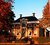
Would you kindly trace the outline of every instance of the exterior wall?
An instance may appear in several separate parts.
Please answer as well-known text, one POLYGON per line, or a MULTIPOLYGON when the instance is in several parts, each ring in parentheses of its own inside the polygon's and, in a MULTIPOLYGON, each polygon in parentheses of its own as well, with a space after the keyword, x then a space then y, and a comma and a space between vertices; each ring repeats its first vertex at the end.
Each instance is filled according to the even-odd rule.
POLYGON ((28 35, 28 29, 26 27, 25 36, 26 38, 28 35))
POLYGON ((16 38, 19 39, 21 38, 21 33, 20 29, 17 29, 16 34, 16 38))
MULTIPOLYGON (((33 37, 39 37, 39 28, 36 27, 34 30, 28 29, 26 31, 24 37, 26 37, 33 38, 31 37, 35 38, 33 37), (31 31, 31 35, 30 33, 31 31)), ((14 29, 13 32, 16 37, 16 39, 20 39, 21 37, 21 33, 20 29, 14 29), (18 35, 18 33, 19 33, 19 34, 18 35)))
MULTIPOLYGON (((24 37, 28 37, 30 38, 34 37, 32 38, 37 37, 39 37, 39 27, 37 26, 35 26, 33 30, 30 28, 28 30, 27 26, 26 29, 24 37), (31 34, 30 35, 30 33, 31 33, 31 34)), ((21 38, 22 28, 20 25, 20 29, 14 29, 13 32, 17 39, 20 39, 21 38), (18 35, 18 33, 19 33, 19 34, 18 35)), ((33 27, 32 26, 32 28, 33 28, 33 27)))
POLYGON ((25 33, 25 37, 33 38, 32 37, 32 30, 31 29, 27 29, 25 33))
POLYGON ((33 39, 35 37, 39 37, 39 28, 35 28, 32 35, 33 35, 33 39))
POLYGON ((16 37, 16 29, 13 29, 13 33, 16 37))
POLYGON ((32 38, 32 30, 30 29, 28 29, 28 37, 31 38, 32 38))
POLYGON ((20 29, 14 29, 13 32, 16 37, 16 39, 20 39, 21 37, 21 33, 20 29))

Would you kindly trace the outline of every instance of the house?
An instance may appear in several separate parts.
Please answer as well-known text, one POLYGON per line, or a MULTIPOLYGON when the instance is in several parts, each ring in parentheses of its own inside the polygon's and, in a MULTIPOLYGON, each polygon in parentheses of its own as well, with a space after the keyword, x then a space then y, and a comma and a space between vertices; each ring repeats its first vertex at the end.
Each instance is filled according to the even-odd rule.
POLYGON ((15 19, 13 32, 16 37, 16 39, 22 39, 26 37, 32 38, 37 37, 39 37, 39 20, 35 17, 35 13, 33 13, 33 16, 22 17, 22 14, 20 14, 20 19, 19 17, 16 21, 15 19))

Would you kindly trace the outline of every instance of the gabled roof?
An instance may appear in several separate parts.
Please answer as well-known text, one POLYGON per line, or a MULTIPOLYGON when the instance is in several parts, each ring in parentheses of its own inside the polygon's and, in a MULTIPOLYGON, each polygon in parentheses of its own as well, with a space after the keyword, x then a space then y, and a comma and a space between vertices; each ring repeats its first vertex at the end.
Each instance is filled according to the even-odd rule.
POLYGON ((31 16, 27 16, 27 17, 18 18, 18 19, 14 21, 16 22, 20 22, 20 19, 24 19, 22 18, 27 19, 29 20, 27 21, 37 21, 39 20, 35 17, 31 16))

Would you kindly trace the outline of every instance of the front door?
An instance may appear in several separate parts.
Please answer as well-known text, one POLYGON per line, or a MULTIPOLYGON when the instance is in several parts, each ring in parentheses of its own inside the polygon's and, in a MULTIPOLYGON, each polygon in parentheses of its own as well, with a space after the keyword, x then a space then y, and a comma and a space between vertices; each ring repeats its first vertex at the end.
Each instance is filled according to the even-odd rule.
POLYGON ((44 31, 45 29, 40 27, 40 36, 44 37, 44 31))

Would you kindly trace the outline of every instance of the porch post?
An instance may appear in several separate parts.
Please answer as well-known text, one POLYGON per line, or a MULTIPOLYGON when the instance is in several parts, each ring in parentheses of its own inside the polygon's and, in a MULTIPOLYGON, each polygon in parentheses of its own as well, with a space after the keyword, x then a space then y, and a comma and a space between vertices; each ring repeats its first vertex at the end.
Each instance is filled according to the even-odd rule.
POLYGON ((46 28, 44 33, 45 35, 46 38, 46 28))

